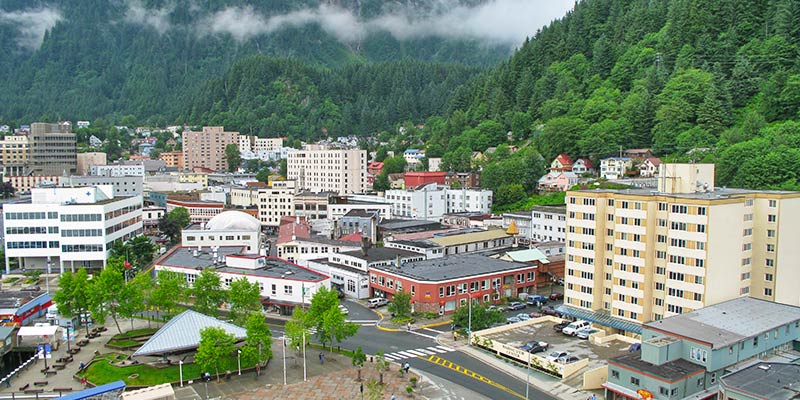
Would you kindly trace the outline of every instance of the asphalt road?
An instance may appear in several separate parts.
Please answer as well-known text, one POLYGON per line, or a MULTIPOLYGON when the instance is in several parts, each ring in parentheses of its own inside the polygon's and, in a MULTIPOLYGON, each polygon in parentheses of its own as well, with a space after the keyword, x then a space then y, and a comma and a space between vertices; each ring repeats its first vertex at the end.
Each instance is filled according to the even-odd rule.
MULTIPOLYGON (((373 312, 357 303, 345 300, 343 302, 349 310, 348 319, 362 325, 357 335, 339 344, 342 348, 351 349, 361 346, 365 353, 374 354, 382 350, 390 358, 399 363, 409 362, 412 369, 417 369, 449 381, 492 399, 525 399, 526 387, 525 382, 518 380, 503 372, 476 360, 464 353, 450 349, 446 350, 435 341, 437 333, 449 330, 449 326, 430 329, 420 329, 413 332, 388 332, 377 329, 374 325, 378 318, 373 312)), ((530 385, 528 399, 549 400, 556 398, 530 385)), ((282 320, 272 320, 273 338, 283 335, 282 320)), ((514 314, 524 311, 515 311, 514 314)))

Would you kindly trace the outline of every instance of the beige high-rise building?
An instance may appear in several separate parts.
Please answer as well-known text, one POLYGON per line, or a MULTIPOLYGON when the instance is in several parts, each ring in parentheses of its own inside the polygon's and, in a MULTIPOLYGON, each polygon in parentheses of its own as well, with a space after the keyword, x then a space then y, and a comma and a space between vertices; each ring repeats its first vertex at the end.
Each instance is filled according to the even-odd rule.
POLYGON ((798 239, 800 232, 800 192, 714 188, 714 164, 661 164, 659 173, 658 190, 633 189, 625 190, 583 190, 567 192, 567 254, 565 278, 565 309, 573 315, 628 332, 636 332, 636 325, 683 313, 742 296, 748 296, 793 305, 800 305, 800 292, 795 287, 800 280, 798 239))
POLYGON ((295 216, 294 198, 298 192, 295 180, 289 180, 281 181, 275 180, 270 182, 270 187, 266 188, 261 188, 258 192, 258 218, 263 226, 272 227, 276 228, 280 226, 280 221, 283 216, 295 216))
POLYGON ((25 174, 28 161, 28 157, 30 149, 29 144, 29 139, 27 135, 9 135, 0 140, 0 151, 2 151, 2 162, 4 175, 9 175, 16 176, 25 174))
POLYGON ((225 153, 225 149, 228 144, 232 144, 239 145, 239 132, 228 132, 224 131, 224 127, 203 127, 202 131, 183 131, 182 136, 183 161, 185 169, 191 169, 195 167, 202 167, 212 169, 218 171, 223 171, 227 170, 227 158, 225 153))
POLYGON ((320 145, 308 145, 303 150, 289 151, 287 162, 287 178, 297 180, 299 189, 315 192, 329 191, 340 194, 361 193, 368 190, 367 181, 367 151, 355 149, 352 150, 330 149, 320 145))
POLYGON ((29 165, 33 175, 44 176, 74 175, 77 170, 76 136, 71 131, 71 126, 68 122, 59 124, 37 123, 31 124, 30 142, 29 165))
POLYGON ((93 166, 107 165, 107 154, 102 152, 86 152, 84 153, 78 153, 76 157, 77 159, 77 170, 76 174, 81 176, 89 174, 93 166))
POLYGON ((182 151, 172 151, 170 152, 162 152, 159 157, 159 159, 164 161, 167 167, 176 167, 179 171, 184 169, 184 155, 182 151))

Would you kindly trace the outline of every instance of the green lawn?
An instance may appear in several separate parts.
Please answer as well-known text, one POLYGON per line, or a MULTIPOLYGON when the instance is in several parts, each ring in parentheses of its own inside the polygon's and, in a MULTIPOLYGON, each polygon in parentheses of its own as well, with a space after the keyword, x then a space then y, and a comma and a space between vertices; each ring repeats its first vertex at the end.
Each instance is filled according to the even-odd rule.
POLYGON ((118 339, 120 340, 114 339, 110 339, 112 340, 109 340, 108 344, 114 346, 123 347, 136 346, 141 344, 141 342, 134 340, 118 339))
MULTIPOLYGON (((144 364, 133 365, 121 367, 110 365, 108 358, 119 359, 120 355, 112 352, 95 357, 96 361, 86 368, 79 376, 85 376, 92 384, 101 385, 123 379, 128 386, 149 386, 179 381, 179 366, 177 365, 161 368, 157 368, 144 364), (139 375, 133 379, 128 377, 135 374, 139 375)), ((200 376, 201 370, 197 364, 183 364, 183 375, 185 380, 196 379, 200 376)), ((220 363, 219 372, 223 373, 228 370, 237 372, 237 357, 233 356, 220 363)), ((248 364, 243 361, 242 369, 253 367, 252 363, 248 364)), ((208 372, 214 374, 213 370, 208 372)))

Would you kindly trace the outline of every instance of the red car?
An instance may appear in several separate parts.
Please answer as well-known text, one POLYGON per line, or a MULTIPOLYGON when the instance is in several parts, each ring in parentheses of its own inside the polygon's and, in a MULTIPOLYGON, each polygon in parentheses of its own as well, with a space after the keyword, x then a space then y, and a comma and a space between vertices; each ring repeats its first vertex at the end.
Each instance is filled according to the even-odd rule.
POLYGON ((563 300, 564 296, 563 293, 552 293, 549 297, 550 300, 563 300))
POLYGON ((552 307, 550 306, 545 306, 540 309, 541 313, 545 315, 560 317, 563 315, 552 307))

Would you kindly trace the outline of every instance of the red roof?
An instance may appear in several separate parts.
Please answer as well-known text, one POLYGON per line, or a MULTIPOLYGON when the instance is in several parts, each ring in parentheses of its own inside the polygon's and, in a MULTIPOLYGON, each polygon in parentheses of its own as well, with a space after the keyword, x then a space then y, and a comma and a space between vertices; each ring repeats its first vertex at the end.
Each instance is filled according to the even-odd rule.
POLYGON ((247 187, 267 187, 267 184, 264 182, 256 181, 254 182, 246 182, 245 185, 247 187))
POLYGON ((657 166, 661 164, 663 162, 657 157, 648 157, 647 160, 648 160, 655 166, 657 166))
POLYGON ((361 242, 362 238, 362 234, 358 232, 343 236, 337 240, 343 241, 354 242, 361 242))
POLYGON ((593 163, 587 158, 580 158, 576 161, 582 161, 587 169, 593 169, 594 167, 593 163))
POLYGON ((382 169, 385 163, 376 161, 371 163, 368 166, 368 168, 373 169, 382 169))
POLYGON ((310 238, 310 229, 309 225, 302 221, 297 222, 297 217, 288 217, 291 219, 287 221, 287 217, 281 219, 277 243, 280 244, 289 242, 297 238, 310 238))
POLYGON ((557 159, 562 166, 567 167, 572 166, 573 162, 571 158, 568 154, 564 153, 560 154, 555 158, 557 159))

